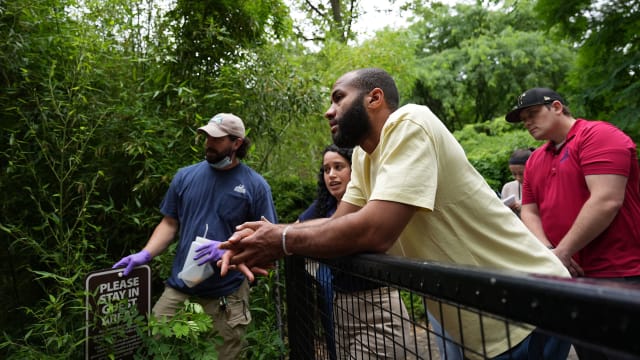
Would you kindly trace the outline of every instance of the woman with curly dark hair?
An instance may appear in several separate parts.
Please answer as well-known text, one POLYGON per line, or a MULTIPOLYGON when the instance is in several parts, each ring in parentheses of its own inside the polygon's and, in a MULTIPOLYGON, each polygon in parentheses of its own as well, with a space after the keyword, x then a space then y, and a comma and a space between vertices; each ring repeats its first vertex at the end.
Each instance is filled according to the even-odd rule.
POLYGON ((346 187, 351 178, 351 162, 352 148, 341 148, 334 145, 328 145, 323 152, 323 163, 319 171, 317 183, 318 184, 316 200, 299 216, 299 220, 303 221, 317 218, 330 217, 335 211, 339 202, 346 191, 346 187))
MULTIPOLYGON (((351 177, 351 162, 352 148, 341 148, 334 145, 328 145, 323 152, 323 161, 318 176, 317 199, 299 216, 298 220, 302 221, 332 216, 344 194, 351 177)), ((317 264, 315 271, 311 270, 320 286, 321 319, 323 325, 329 358, 336 359, 333 319, 333 278, 330 268, 324 264, 315 262, 308 267, 312 268, 317 264)))

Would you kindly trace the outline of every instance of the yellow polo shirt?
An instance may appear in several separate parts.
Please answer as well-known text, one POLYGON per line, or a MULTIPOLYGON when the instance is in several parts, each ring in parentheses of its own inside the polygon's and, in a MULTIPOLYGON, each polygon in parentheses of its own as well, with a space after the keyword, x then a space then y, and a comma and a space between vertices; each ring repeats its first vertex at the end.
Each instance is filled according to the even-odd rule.
MULTIPOLYGON (((509 208, 505 206, 467 159, 463 149, 444 125, 427 107, 410 104, 402 107, 389 116, 382 130, 379 144, 371 155, 358 147, 354 150, 351 180, 342 200, 361 207, 371 200, 391 201, 415 206, 418 210, 390 250, 389 254, 456 264, 558 276, 570 276, 567 270, 555 255, 542 245, 509 208)), ((458 342, 462 334, 464 345, 490 357, 497 356, 508 349, 504 322, 484 317, 481 325, 478 315, 462 310, 462 330, 458 324, 458 310, 445 305, 443 318, 438 319, 458 342)), ((532 331, 530 326, 519 327, 509 326, 512 346, 516 345, 532 331)), ((430 303, 431 312, 438 318, 441 311, 430 303)), ((465 356, 475 358, 473 354, 465 353, 465 356)))

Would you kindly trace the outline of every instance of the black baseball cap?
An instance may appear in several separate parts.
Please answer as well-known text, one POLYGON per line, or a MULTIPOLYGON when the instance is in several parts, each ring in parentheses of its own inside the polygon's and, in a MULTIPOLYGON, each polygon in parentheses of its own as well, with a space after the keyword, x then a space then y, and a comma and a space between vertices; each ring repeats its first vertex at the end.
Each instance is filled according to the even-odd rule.
POLYGON ((520 112, 524 109, 532 106, 545 104, 549 104, 557 100, 564 104, 565 103, 562 97, 554 91, 548 88, 532 88, 521 94, 518 98, 517 104, 505 117, 506 121, 513 123, 520 122, 520 112))

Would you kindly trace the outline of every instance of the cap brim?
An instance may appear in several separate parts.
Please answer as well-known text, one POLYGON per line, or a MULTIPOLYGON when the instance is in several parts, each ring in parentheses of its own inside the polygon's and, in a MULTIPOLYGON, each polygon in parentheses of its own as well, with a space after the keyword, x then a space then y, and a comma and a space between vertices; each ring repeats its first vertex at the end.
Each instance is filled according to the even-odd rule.
POLYGON ((207 134, 212 137, 223 137, 229 135, 223 131, 217 126, 212 124, 209 124, 199 128, 198 129, 199 132, 203 132, 207 134))
POLYGON ((512 123, 516 123, 521 121, 520 116, 520 112, 524 109, 522 108, 517 108, 508 113, 507 114, 505 117, 506 121, 512 123))

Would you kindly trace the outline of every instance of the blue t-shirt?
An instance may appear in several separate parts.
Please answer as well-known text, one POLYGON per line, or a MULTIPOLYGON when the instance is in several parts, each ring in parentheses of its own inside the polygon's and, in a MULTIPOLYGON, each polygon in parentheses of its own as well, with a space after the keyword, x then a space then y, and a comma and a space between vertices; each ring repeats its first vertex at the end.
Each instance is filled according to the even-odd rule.
MULTIPOLYGON (((315 214, 318 203, 317 198, 297 219, 301 222, 317 218, 315 214)), ((329 202, 328 206, 329 208, 326 213, 323 217, 331 217, 335 213, 337 205, 335 200, 329 202)))
POLYGON ((226 241, 234 232, 236 226, 248 221, 258 221, 262 215, 273 223, 277 223, 270 187, 261 175, 242 163, 229 170, 215 170, 205 161, 196 164, 182 168, 175 175, 160 207, 161 212, 166 216, 177 219, 179 223, 179 240, 169 279, 167 281, 168 285, 184 293, 204 297, 219 297, 231 294, 238 288, 244 279, 244 275, 237 271, 231 271, 224 277, 220 277, 217 267, 214 275, 192 288, 187 287, 182 280, 178 278, 178 274, 182 269, 192 241, 199 235, 211 240, 226 241))

